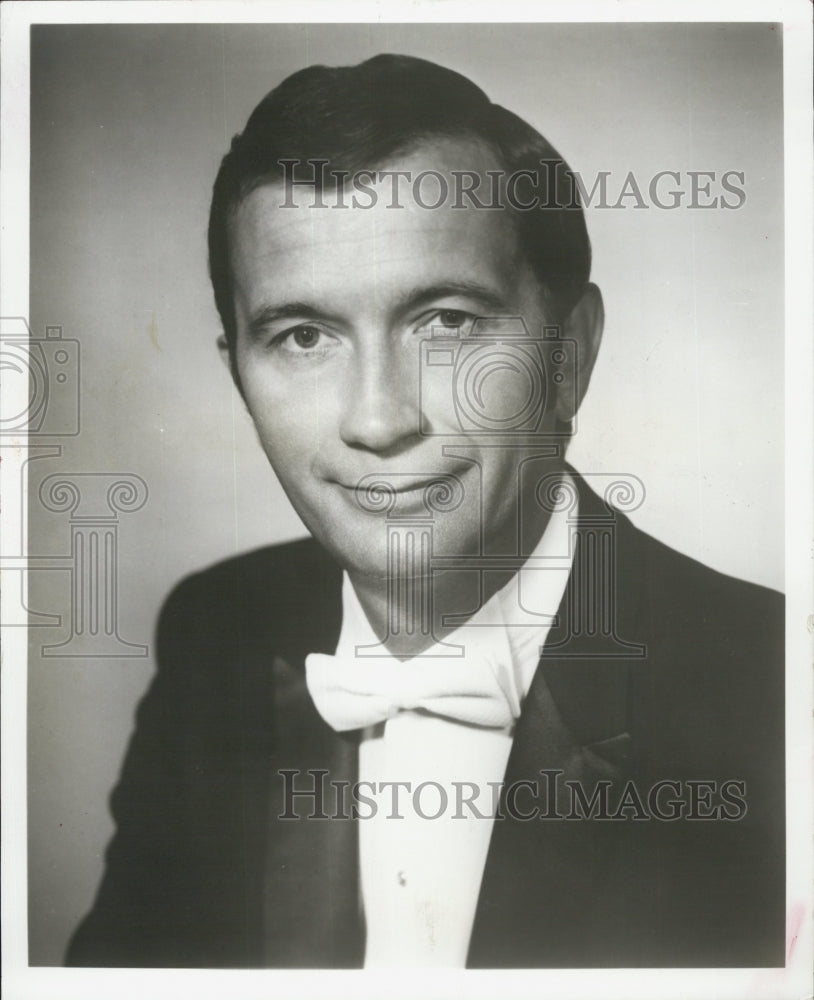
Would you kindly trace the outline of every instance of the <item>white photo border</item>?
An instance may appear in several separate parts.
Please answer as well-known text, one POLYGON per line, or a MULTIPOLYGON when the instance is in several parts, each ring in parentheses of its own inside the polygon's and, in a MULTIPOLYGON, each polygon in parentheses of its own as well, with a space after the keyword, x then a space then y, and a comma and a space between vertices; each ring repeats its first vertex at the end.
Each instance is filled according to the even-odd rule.
MULTIPOLYGON (((27 967, 26 725, 26 630, 7 629, 3 637, 2 718, 2 884, 4 992, 10 998, 164 997, 187 993, 203 998, 235 993, 246 1000, 275 995, 306 997, 475 997, 544 995, 562 997, 648 998, 653 997, 803 997, 811 994, 812 941, 812 678, 811 671, 814 598, 812 583, 812 372, 812 295, 811 6, 807 1, 745 0, 685 0, 681 3, 644 0, 552 0, 543 6, 505 0, 498 9, 502 22, 777 22, 783 25, 785 156, 786 336, 786 485, 787 701, 786 711, 788 964, 785 969, 756 969, 428 971, 373 972, 71 969, 27 967)), ((2 147, 0 263, 1 316, 28 316, 29 33, 31 24, 48 23, 494 22, 496 6, 477 0, 370 2, 220 2, 216 0, 106 3, 13 0, 2 5, 2 147)), ((21 473, 22 454, 11 440, 3 452, 0 486, 3 495, 21 473)), ((3 519, 4 544, 20 527, 3 519)), ((17 412, 19 400, 5 396, 6 412, 17 412)))

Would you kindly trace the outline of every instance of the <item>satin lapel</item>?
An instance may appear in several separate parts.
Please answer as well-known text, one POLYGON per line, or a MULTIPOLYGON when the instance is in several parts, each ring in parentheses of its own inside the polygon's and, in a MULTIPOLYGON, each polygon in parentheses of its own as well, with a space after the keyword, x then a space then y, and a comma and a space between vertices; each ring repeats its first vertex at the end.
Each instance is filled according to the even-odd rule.
POLYGON ((360 965, 363 953, 363 935, 359 902, 358 843, 357 821, 351 819, 348 788, 358 780, 358 734, 337 734, 317 715, 305 686, 303 673, 278 659, 274 665, 283 697, 278 701, 280 724, 279 750, 274 755, 271 780, 270 834, 266 870, 266 964, 273 967, 343 968, 360 965))
MULTIPOLYGON (((618 731, 591 745, 581 746, 563 720, 549 689, 543 670, 538 670, 518 726, 506 773, 500 811, 505 818, 495 821, 469 953, 469 967, 553 967, 580 964, 579 958, 592 947, 599 896, 619 835, 619 824, 605 820, 564 818, 573 812, 568 782, 575 782, 590 800, 598 780, 612 781, 616 785, 626 779, 632 746, 629 733, 618 731), (532 813, 531 819, 518 818, 518 812, 532 813), (512 788, 519 789, 512 806, 512 788)), ((625 684, 617 666, 612 684, 625 684)))
MULTIPOLYGON (((553 967, 615 964, 608 924, 624 917, 624 900, 616 899, 621 872, 630 862, 624 822, 581 818, 581 810, 574 807, 568 782, 576 782, 589 801, 599 781, 611 781, 609 796, 613 802, 628 778, 634 776, 637 732, 630 718, 634 693, 632 681, 645 659, 550 657, 548 641, 517 724, 505 777, 500 813, 493 829, 469 951, 468 967, 553 967), (519 819, 518 810, 529 814, 536 807, 533 819, 519 819), (512 788, 518 789, 512 810, 512 788)), ((615 577, 618 634, 635 642, 643 635, 641 568, 635 529, 620 514, 616 542, 615 577)), ((580 492, 580 524, 589 523, 601 503, 574 473, 580 492)), ((558 612, 560 622, 569 620, 568 589, 558 612)))
POLYGON ((279 647, 282 654, 273 659, 275 698, 275 747, 268 772, 270 793, 264 886, 265 914, 265 964, 270 967, 353 967, 361 965, 364 944, 359 892, 357 821, 350 819, 348 788, 358 781, 358 733, 338 734, 325 723, 315 709, 305 683, 304 659, 308 652, 334 652, 341 624, 341 572, 326 561, 308 585, 312 589, 295 606, 304 610, 279 647))

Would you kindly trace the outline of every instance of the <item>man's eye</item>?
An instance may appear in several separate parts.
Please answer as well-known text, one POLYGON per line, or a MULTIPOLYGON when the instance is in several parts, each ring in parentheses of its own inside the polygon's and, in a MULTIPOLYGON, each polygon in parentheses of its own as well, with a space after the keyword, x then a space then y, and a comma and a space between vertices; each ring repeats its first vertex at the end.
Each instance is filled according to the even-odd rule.
POLYGON ((466 325, 470 318, 469 314, 459 310, 441 310, 437 315, 440 326, 458 329, 466 325))
POLYGON ((320 334, 316 328, 308 326, 295 328, 291 333, 291 337, 296 345, 302 349, 306 350, 315 347, 319 340, 320 334))
POLYGON ((312 351, 321 346, 322 333, 316 326, 308 325, 301 325, 287 330, 277 335, 272 342, 272 346, 281 347, 293 352, 305 352, 312 351))

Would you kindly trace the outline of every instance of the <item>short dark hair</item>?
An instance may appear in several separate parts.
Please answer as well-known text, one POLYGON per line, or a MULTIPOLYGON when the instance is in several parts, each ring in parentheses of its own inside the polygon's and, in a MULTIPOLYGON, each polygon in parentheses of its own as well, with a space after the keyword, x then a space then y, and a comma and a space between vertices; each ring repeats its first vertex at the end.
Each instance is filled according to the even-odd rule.
POLYGON ((545 291, 555 321, 562 321, 581 298, 590 274, 591 251, 584 216, 568 165, 544 137, 513 113, 491 102, 483 91, 463 75, 423 59, 384 53, 353 67, 312 66, 292 74, 261 100, 223 158, 213 189, 208 232, 210 278, 233 364, 236 334, 231 269, 227 233, 229 213, 258 185, 283 181, 282 161, 327 160, 329 171, 354 173, 377 167, 429 137, 464 137, 478 139, 494 152, 507 173, 530 169, 539 180, 534 191, 541 207, 531 210, 508 209, 516 214, 520 246, 545 291))

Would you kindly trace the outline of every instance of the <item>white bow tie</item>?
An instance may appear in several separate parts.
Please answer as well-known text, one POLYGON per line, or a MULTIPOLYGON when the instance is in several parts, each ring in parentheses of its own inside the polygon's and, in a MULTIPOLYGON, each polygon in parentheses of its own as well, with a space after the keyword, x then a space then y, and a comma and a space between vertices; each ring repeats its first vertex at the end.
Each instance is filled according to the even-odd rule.
POLYGON ((460 659, 429 655, 416 657, 404 662, 388 657, 369 658, 310 654, 306 659, 306 681, 311 696, 321 716, 337 731, 360 729, 386 720, 403 710, 421 709, 445 718, 487 728, 507 728, 519 717, 521 704, 512 665, 499 663, 491 651, 480 655, 474 649, 472 654, 460 659))

